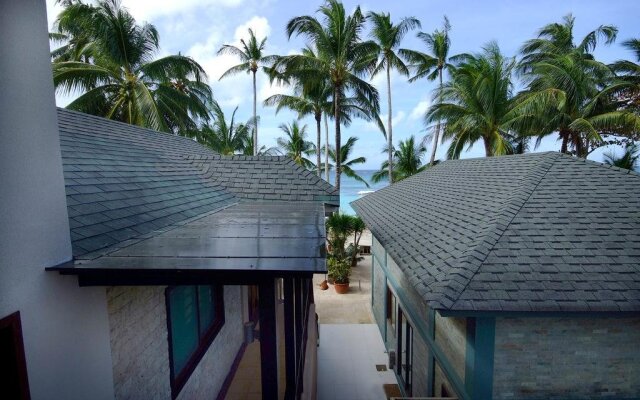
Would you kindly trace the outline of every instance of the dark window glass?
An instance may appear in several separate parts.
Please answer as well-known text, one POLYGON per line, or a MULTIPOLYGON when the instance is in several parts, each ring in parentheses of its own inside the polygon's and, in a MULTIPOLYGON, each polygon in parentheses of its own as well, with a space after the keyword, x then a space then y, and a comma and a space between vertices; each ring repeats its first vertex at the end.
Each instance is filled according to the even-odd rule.
POLYGON ((412 327, 406 318, 401 309, 398 310, 398 340, 397 344, 398 364, 398 374, 402 384, 403 384, 406 394, 410 396, 412 392, 412 364, 413 342, 413 332, 412 327))
POLYGON ((395 296, 391 290, 387 287, 387 318, 391 326, 391 330, 395 335, 396 326, 397 304, 397 300, 395 296))
POLYGON ((199 340, 198 321, 198 315, 196 291, 194 286, 180 286, 171 291, 170 298, 170 304, 172 349, 174 365, 174 370, 178 373, 182 370, 191 356, 197 348, 199 340))
POLYGON ((222 290, 222 286, 176 286, 167 288, 167 317, 169 328, 169 334, 172 396, 175 398, 193 371, 224 323, 224 310, 222 290))
POLYGON ((215 306, 214 291, 212 286, 198 286, 199 315, 200 317, 200 332, 201 334, 205 333, 211 326, 215 320, 216 315, 215 310, 215 306))

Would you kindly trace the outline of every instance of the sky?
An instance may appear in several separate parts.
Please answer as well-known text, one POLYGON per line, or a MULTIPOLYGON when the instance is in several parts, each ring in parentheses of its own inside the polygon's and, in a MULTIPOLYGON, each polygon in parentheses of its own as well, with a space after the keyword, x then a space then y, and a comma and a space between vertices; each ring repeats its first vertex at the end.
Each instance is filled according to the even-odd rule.
MULTIPOLYGON (((266 54, 284 55, 298 52, 306 43, 300 38, 287 39, 285 25, 292 17, 315 14, 322 1, 265 0, 123 0, 122 5, 128 9, 138 22, 146 21, 156 26, 159 32, 161 49, 157 56, 181 53, 192 57, 204 67, 215 97, 229 117, 235 107, 239 107, 236 117, 240 121, 249 119, 252 114, 252 87, 250 74, 241 74, 219 81, 220 74, 240 62, 232 56, 216 56, 218 49, 225 44, 239 44, 240 39, 248 36, 247 29, 252 28, 258 37, 267 37, 266 54)), ((441 27, 444 14, 450 19, 451 54, 479 52, 484 44, 492 40, 497 41, 503 53, 509 56, 516 55, 523 42, 534 37, 539 29, 546 24, 561 21, 563 16, 572 13, 576 19, 574 31, 577 40, 600 25, 616 25, 619 30, 617 43, 610 46, 600 45, 595 52, 596 58, 606 63, 632 56, 618 43, 632 37, 640 37, 637 21, 640 10, 640 0, 611 0, 607 1, 581 0, 547 1, 485 0, 481 1, 459 0, 385 1, 381 0, 353 1, 343 1, 347 11, 353 11, 359 4, 363 11, 390 12, 393 22, 409 16, 417 17, 422 23, 421 31, 429 33, 441 27)), ((393 129, 394 143, 413 135, 421 139, 427 133, 422 117, 432 101, 435 83, 423 80, 409 84, 406 77, 392 72, 393 129)), ((277 114, 274 107, 262 107, 261 102, 270 95, 289 92, 288 88, 271 86, 266 76, 258 75, 259 145, 275 146, 276 138, 285 135, 278 127, 295 119, 297 114, 284 110, 277 114)), ((367 162, 358 169, 378 169, 386 157, 382 152, 385 141, 383 134, 371 123, 357 121, 342 130, 343 144, 349 136, 359 137, 353 155, 366 157, 367 162)), ((388 114, 385 75, 381 74, 369 80, 380 92, 381 117, 386 124, 388 114)), ((408 33, 401 47, 425 51, 423 45, 415 36, 416 31, 408 33)), ((560 145, 556 137, 549 136, 535 151, 559 150, 560 145)), ((50 26, 61 8, 54 0, 46 0, 50 26)), ((463 158, 485 156, 482 144, 478 143, 462 154, 463 158)), ((315 123, 312 117, 304 119, 310 140, 315 141, 315 123)), ((602 162, 602 153, 610 150, 601 148, 590 155, 590 159, 602 162)), ((58 106, 66 106, 73 97, 57 95, 58 106)), ((437 158, 444 159, 447 143, 438 147, 437 158)), ((334 136, 330 129, 330 142, 334 136)))

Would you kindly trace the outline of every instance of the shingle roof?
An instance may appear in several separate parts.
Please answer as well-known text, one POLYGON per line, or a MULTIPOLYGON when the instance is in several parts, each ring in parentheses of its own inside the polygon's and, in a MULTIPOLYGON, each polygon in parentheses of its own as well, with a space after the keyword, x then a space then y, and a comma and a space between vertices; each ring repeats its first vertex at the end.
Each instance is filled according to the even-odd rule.
POLYGON ((449 161, 356 201, 352 205, 422 297, 435 309, 474 311, 640 311, 640 175, 626 171, 556 153, 534 153, 525 155, 449 161))
POLYGON ((216 183, 224 186, 238 197, 255 200, 312 201, 322 201, 339 206, 339 194, 335 188, 312 172, 297 164, 291 158, 279 156, 252 156, 236 155, 232 156, 210 155, 192 155, 187 158, 202 169, 204 176, 216 183))
MULTIPOLYGON (((191 218, 218 210, 243 200, 232 187, 236 179, 246 182, 258 166, 259 156, 251 166, 240 163, 233 172, 235 179, 219 180, 216 174, 203 174, 202 167, 195 164, 193 157, 214 159, 218 157, 214 152, 187 138, 162 133, 64 109, 57 109, 72 244, 74 257, 93 258, 103 254, 106 249, 136 237, 143 236, 191 218)), ((279 176, 275 175, 269 192, 281 196, 295 191, 288 185, 280 185, 279 176)), ((316 184, 323 192, 333 188, 301 173, 299 179, 312 181, 308 188, 311 192, 316 184)), ((273 174, 278 174, 278 163, 289 169, 289 161, 284 159, 270 160, 273 174)), ((322 200, 318 196, 308 200, 322 200)))

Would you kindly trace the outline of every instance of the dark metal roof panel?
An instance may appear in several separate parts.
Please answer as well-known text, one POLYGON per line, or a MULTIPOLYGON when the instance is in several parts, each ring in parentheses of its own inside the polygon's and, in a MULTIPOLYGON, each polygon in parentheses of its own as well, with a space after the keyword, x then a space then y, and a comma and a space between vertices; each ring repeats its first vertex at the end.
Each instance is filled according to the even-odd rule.
POLYGON ((325 258, 325 246, 324 207, 318 203, 272 202, 244 202, 173 227, 161 233, 128 243, 96 258, 77 259, 73 267, 67 267, 61 272, 81 275, 95 271, 129 271, 133 270, 156 271, 174 270, 179 271, 202 270, 243 272, 262 271, 285 274, 290 272, 303 273, 326 273, 325 258))

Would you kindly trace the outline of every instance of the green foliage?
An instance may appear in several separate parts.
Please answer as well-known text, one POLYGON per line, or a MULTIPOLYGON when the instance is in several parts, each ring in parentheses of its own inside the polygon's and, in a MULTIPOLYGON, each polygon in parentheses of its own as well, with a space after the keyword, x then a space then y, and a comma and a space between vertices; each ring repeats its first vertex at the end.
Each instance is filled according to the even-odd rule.
POLYGON ((257 92, 256 83, 256 72, 261 68, 266 71, 268 66, 276 60, 276 56, 264 54, 265 47, 267 38, 257 39, 252 29, 248 29, 249 37, 247 41, 241 38, 241 48, 231 45, 224 45, 219 50, 217 54, 227 54, 235 56, 239 58, 241 63, 228 69, 219 79, 222 79, 242 72, 251 73, 253 81, 253 118, 254 122, 252 139, 253 149, 253 154, 258 155, 258 126, 257 128, 258 117, 256 113, 257 92))
MULTIPOLYGON (((350 159, 353 148, 358 139, 355 137, 349 137, 346 143, 341 147, 340 151, 341 157, 338 159, 342 166, 342 170, 345 175, 358 181, 364 183, 369 188, 369 184, 365 179, 358 175, 352 167, 358 164, 362 164, 366 162, 366 157, 358 157, 350 159)), ((329 151, 328 151, 330 160, 337 164, 338 160, 337 159, 335 147, 329 145, 329 151)), ((328 167, 331 169, 335 165, 330 163, 328 167)))
MULTIPOLYGON (((341 154, 341 122, 343 97, 351 97, 356 101, 362 110, 367 110, 368 115, 379 114, 378 91, 370 84, 361 78, 364 73, 372 71, 376 64, 377 54, 377 45, 373 42, 360 40, 366 19, 358 5, 352 14, 347 14, 342 3, 336 0, 329 0, 318 9, 319 19, 312 16, 303 16, 294 18, 288 22, 286 29, 288 36, 300 35, 315 45, 316 54, 293 55, 279 58, 274 68, 285 76, 293 74, 303 82, 323 80, 330 82, 333 91, 336 153, 341 154)), ((342 170, 341 160, 336 161, 336 189, 340 189, 340 177, 342 170)))
POLYGON ((196 128, 196 121, 208 117, 206 104, 211 100, 211 91, 206 82, 206 75, 202 67, 192 59, 179 54, 153 59, 159 48, 159 36, 155 26, 148 24, 139 25, 127 10, 121 7, 118 0, 99 0, 95 6, 76 1, 65 2, 65 7, 56 20, 51 38, 63 45, 52 52, 54 85, 59 93, 82 93, 78 98, 69 104, 67 108, 161 131, 183 134, 196 128))
POLYGON ((604 154, 604 162, 609 165, 628 170, 635 171, 638 166, 638 161, 640 158, 640 147, 637 143, 633 143, 627 145, 624 151, 623 155, 618 157, 615 153, 611 152, 604 154))
MULTIPOLYGON (((403 60, 395 53, 404 37, 410 30, 421 27, 420 21, 416 18, 412 17, 402 19, 398 24, 392 23, 390 14, 370 12, 368 17, 372 23, 371 35, 378 47, 378 62, 372 73, 372 77, 383 71, 386 72, 388 108, 388 118, 386 132, 387 143, 390 148, 393 142, 392 111, 391 77, 390 73, 391 69, 395 69, 403 75, 408 76, 409 71, 403 60)), ((391 172, 393 168, 393 159, 390 153, 387 161, 390 178, 393 180, 393 175, 391 172)))
POLYGON ((348 259, 340 259, 331 256, 327 258, 327 268, 329 276, 334 279, 334 283, 343 284, 349 283, 349 279, 351 272, 351 265, 348 259))
MULTIPOLYGON (((393 171, 393 181, 399 181, 422 171, 426 168, 422 163, 422 159, 426 152, 426 148, 423 143, 415 141, 415 137, 412 135, 407 139, 399 142, 399 148, 393 150, 393 155, 395 167, 393 171)), ((388 174, 387 161, 382 163, 380 170, 379 170, 372 175, 372 182, 377 183, 383 180, 388 180, 388 174)), ((385 148, 383 152, 388 152, 388 148, 385 148)))
POLYGON ((211 102, 211 117, 210 122, 204 124, 196 134, 197 140, 220 154, 224 155, 243 154, 251 137, 251 132, 254 122, 251 120, 246 123, 236 123, 235 117, 238 107, 234 108, 230 121, 227 120, 223 111, 217 101, 211 102))
MULTIPOLYGON (((415 75, 410 78, 409 82, 413 82, 418 79, 427 78, 430 82, 439 79, 439 93, 442 93, 444 72, 455 68, 455 62, 465 57, 467 55, 459 55, 449 56, 449 52, 451 44, 449 33, 451 27, 448 18, 445 16, 442 30, 436 30, 432 33, 420 32, 417 36, 423 42, 427 49, 428 53, 407 49, 400 49, 399 54, 410 62, 410 68, 415 71, 415 75)), ((429 166, 435 164, 435 156, 438 144, 440 140, 441 126, 441 121, 438 119, 435 129, 429 166)), ((442 102, 442 98, 438 96, 438 102, 442 102)))
POLYGON ((456 69, 451 71, 452 77, 451 81, 444 84, 438 94, 440 102, 431 107, 426 116, 426 122, 445 121, 445 126, 442 140, 452 140, 447 153, 448 158, 459 158, 465 147, 470 147, 479 140, 483 141, 486 156, 507 154, 512 151, 511 144, 506 136, 515 117, 513 110, 514 104, 512 93, 513 88, 512 73, 515 67, 515 60, 502 55, 496 42, 490 42, 483 49, 482 53, 465 56, 456 69))
POLYGON ((580 157, 586 157, 590 151, 604 144, 603 135, 613 132, 625 134, 636 132, 640 129, 640 120, 637 115, 631 113, 612 102, 612 95, 627 86, 620 84, 611 68, 595 59, 592 52, 603 39, 605 44, 613 44, 617 35, 617 27, 604 25, 588 33, 580 42, 574 43, 573 29, 575 20, 573 16, 569 15, 564 18, 562 23, 555 23, 547 25, 540 30, 537 38, 527 41, 521 49, 522 59, 519 65, 519 70, 529 88, 519 95, 516 108, 518 118, 513 125, 515 129, 538 137, 538 144, 544 136, 558 132, 562 141, 561 152, 566 153, 570 152, 580 157))
POLYGON ((299 165, 311 170, 315 167, 312 161, 304 157, 314 153, 316 149, 315 145, 311 142, 306 140, 306 125, 300 127, 297 121, 294 120, 293 122, 287 125, 282 123, 279 127, 287 136, 276 139, 279 146, 283 153, 291 158, 299 165))

